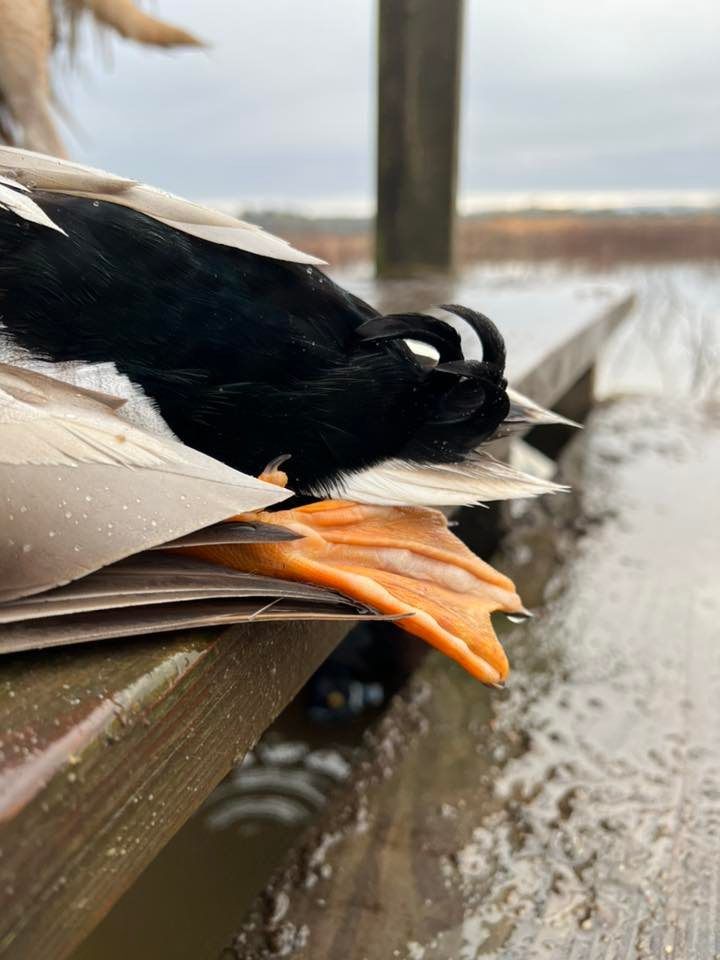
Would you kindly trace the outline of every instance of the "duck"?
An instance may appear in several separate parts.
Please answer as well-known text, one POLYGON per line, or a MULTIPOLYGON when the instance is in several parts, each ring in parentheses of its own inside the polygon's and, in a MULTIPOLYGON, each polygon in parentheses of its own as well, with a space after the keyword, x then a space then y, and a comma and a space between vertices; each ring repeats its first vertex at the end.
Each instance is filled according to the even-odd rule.
POLYGON ((502 684, 509 670, 489 616, 497 609, 517 617, 527 615, 512 583, 475 555, 450 531, 445 515, 437 509, 558 491, 560 486, 519 472, 495 458, 488 449, 492 442, 534 424, 564 421, 507 386, 505 343, 491 319, 465 306, 450 304, 428 311, 383 315, 329 278, 320 261, 256 226, 125 177, 26 150, 0 148, 0 361, 79 390, 84 403, 98 402, 149 437, 161 437, 275 491, 265 505, 236 498, 232 521, 283 527, 294 538, 277 542, 180 546, 183 555, 274 579, 300 581, 356 598, 442 650, 484 683, 502 684), (290 490, 295 499, 278 509, 290 490))
POLYGON ((326 499, 287 509, 278 506, 291 497, 286 476, 274 463, 255 479, 180 443, 160 421, 151 429, 140 428, 122 414, 132 401, 46 376, 31 369, 0 363, 0 653, 208 624, 268 619, 349 619, 387 617, 449 655, 484 682, 499 685, 507 671, 507 658, 493 631, 490 615, 497 610, 520 617, 527 615, 511 581, 478 558, 452 533, 442 512, 420 507, 387 507, 326 499), (238 607, 237 598, 256 601, 238 607))

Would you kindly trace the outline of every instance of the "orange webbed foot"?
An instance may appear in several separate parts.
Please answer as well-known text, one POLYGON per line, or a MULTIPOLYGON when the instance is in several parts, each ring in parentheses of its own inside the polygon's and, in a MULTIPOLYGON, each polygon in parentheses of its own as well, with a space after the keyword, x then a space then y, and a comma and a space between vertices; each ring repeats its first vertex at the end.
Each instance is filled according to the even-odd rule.
POLYGON ((491 614, 496 611, 521 615, 526 613, 511 581, 479 558, 450 531, 443 513, 428 508, 371 506, 342 501, 323 501, 285 511, 264 512, 232 518, 279 524, 301 534, 301 539, 286 542, 193 548, 192 554, 244 571, 330 587, 383 613, 401 617, 397 624, 452 657, 479 680, 500 686, 508 674, 508 661, 491 624, 491 614))

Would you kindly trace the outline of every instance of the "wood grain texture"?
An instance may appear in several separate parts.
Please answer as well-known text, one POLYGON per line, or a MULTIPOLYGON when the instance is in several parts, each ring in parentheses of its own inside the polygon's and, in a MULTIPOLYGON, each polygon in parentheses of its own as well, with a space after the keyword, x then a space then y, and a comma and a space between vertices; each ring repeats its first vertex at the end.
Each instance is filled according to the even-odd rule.
POLYGON ((225 956, 247 960, 331 957, 422 960, 493 956, 509 960, 662 960, 706 960, 719 956, 720 930, 717 923, 720 802, 720 760, 716 743, 720 721, 720 594, 718 584, 720 509, 709 491, 720 469, 720 432, 717 415, 673 401, 623 400, 592 415, 572 482, 585 478, 579 513, 563 517, 561 499, 533 506, 524 535, 507 548, 519 580, 524 566, 534 576, 548 550, 553 578, 542 588, 546 604, 539 619, 505 639, 515 666, 505 693, 484 691, 448 662, 432 654, 414 679, 414 694, 397 701, 378 732, 371 757, 263 897, 225 956), (404 735, 410 716, 414 735, 404 735))
POLYGON ((14 655, 4 660, 0 686, 0 957, 64 957, 96 923, 232 766, 240 759, 347 630, 341 622, 284 625, 264 624, 226 631, 222 636, 188 637, 160 643, 141 640, 50 653, 14 655))
MULTIPOLYGON (((4 657, 0 669, 0 958, 64 957, 90 931, 235 762, 240 759, 349 628, 347 624, 263 624, 160 641, 144 639, 4 657)), ((526 348, 514 385, 544 404, 551 404, 594 363, 597 349, 630 308, 633 299, 623 295, 591 315, 583 311, 561 339, 549 327, 544 337, 534 333, 533 364, 526 348)), ((472 723, 488 695, 467 677, 472 694, 472 723)), ((458 671, 437 684, 464 684, 458 671)))

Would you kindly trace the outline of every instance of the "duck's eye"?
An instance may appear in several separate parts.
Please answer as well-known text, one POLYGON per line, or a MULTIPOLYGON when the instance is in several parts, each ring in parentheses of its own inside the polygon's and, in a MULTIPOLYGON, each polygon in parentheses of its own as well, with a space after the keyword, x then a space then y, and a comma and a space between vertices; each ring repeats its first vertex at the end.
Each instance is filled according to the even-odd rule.
POLYGON ((413 353, 424 365, 431 366, 436 366, 440 361, 440 353, 434 346, 419 340, 406 337, 403 341, 413 353))

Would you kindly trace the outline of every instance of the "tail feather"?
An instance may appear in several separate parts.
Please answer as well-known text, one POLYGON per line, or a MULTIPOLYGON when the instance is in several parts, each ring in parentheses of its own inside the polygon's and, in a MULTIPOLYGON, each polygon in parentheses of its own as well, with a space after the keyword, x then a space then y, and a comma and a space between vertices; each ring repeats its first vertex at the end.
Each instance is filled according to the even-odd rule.
POLYGON ((376 466, 343 477, 330 488, 317 491, 327 495, 358 500, 366 503, 396 506, 409 505, 440 506, 471 506, 497 500, 512 499, 567 491, 566 487, 545 479, 534 477, 496 459, 484 451, 477 451, 465 461, 454 463, 416 463, 399 460, 388 460, 376 466))
POLYGON ((460 338, 453 327, 441 320, 421 314, 409 313, 405 314, 374 317, 364 322, 356 331, 362 341, 373 342, 395 340, 404 341, 406 345, 416 357, 428 357, 427 353, 422 348, 423 344, 437 352, 439 362, 444 363, 461 360, 463 356, 460 338))

